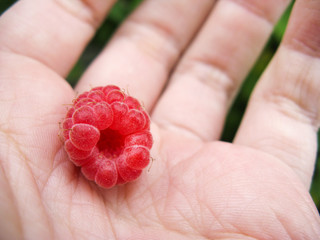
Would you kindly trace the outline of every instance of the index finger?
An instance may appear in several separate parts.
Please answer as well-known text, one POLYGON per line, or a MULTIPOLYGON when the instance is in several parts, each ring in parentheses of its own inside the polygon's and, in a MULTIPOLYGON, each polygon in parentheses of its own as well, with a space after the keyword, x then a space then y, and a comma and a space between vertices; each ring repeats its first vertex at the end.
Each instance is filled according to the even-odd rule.
POLYGON ((0 51, 23 55, 38 61, 55 71, 60 75, 64 76, 68 73, 88 42, 94 34, 96 29, 99 25, 106 13, 111 7, 115 0, 90 0, 84 1, 78 0, 72 1, 58 0, 54 1, 50 0, 27 0, 23 1, 18 1, 15 5, 1 16, 0 27, 0 51))

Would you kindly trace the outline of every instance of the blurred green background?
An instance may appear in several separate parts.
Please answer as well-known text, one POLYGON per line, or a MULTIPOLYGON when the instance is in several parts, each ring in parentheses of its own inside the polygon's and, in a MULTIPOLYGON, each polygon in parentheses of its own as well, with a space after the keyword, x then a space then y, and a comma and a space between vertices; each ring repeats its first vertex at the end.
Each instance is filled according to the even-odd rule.
MULTIPOLYGON (((223 141, 232 141, 233 138, 243 115, 248 99, 255 84, 261 74, 273 56, 281 40, 285 30, 293 4, 291 4, 274 29, 273 33, 252 70, 248 75, 228 115, 222 138, 223 141)), ((74 85, 86 68, 102 49, 110 38, 119 25, 139 4, 142 0, 119 0, 112 9, 109 15, 99 29, 96 34, 67 78, 70 84, 74 85)), ((319 148, 318 146, 317 162, 312 184, 310 191, 314 201, 320 211, 320 161, 319 148)), ((0 15, 13 4, 16 2, 13 0, 1 0, 0 5, 0 15)), ((318 132, 318 142, 320 142, 320 135, 318 132)))

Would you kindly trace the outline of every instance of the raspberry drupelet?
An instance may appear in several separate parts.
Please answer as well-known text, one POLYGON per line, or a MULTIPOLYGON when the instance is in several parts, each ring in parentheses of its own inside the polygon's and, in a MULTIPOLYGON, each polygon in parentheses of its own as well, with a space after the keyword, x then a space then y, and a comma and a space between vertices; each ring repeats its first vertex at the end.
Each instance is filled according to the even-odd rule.
POLYGON ((113 85, 109 85, 104 87, 97 87, 81 94, 75 99, 72 106, 68 111, 62 124, 65 149, 71 161, 76 165, 80 167, 83 174, 87 179, 94 181, 100 186, 106 188, 110 188, 117 184, 123 184, 135 180, 140 176, 143 169, 146 168, 150 161, 150 150, 153 144, 153 140, 150 131, 150 119, 148 115, 137 100, 121 91, 119 87, 113 85))

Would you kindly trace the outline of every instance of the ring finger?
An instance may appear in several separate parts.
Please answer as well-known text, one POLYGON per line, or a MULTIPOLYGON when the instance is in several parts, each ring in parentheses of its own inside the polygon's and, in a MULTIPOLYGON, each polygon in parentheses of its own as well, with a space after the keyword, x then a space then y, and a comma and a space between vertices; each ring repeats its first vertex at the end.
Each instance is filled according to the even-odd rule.
POLYGON ((163 95, 153 114, 153 120, 161 126, 201 140, 210 140, 219 138, 226 114, 235 93, 261 51, 271 32, 274 24, 285 9, 289 1, 244 1, 229 0, 218 2, 198 36, 186 53, 173 76, 169 86, 163 95))

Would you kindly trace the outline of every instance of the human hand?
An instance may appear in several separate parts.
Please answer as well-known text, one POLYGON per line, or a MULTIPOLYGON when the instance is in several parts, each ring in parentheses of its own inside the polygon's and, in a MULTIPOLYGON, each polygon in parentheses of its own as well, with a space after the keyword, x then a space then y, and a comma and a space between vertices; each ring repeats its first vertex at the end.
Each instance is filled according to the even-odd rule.
POLYGON ((198 1, 196 5, 188 5, 182 0, 163 1, 146 0, 122 26, 105 49, 92 64, 80 80, 76 88, 80 92, 95 86, 113 84, 129 89, 132 95, 143 101, 154 122, 152 129, 155 142, 151 155, 156 159, 149 172, 145 171, 135 182, 105 190, 86 180, 69 160, 57 135, 59 122, 65 114, 64 104, 71 102, 76 94, 64 79, 92 36, 103 17, 114 1, 41 1, 24 0, 19 2, 0 18, 0 76, 1 92, 0 213, 1 217, 0 232, 1 239, 250 239, 316 239, 320 234, 320 218, 308 192, 313 170, 316 151, 316 135, 319 125, 319 75, 320 37, 317 33, 320 25, 320 1, 297 1, 283 42, 269 67, 261 78, 253 94, 244 119, 233 143, 218 142, 230 103, 245 76, 253 64, 272 30, 272 26, 287 6, 288 1, 226 1, 198 1))

